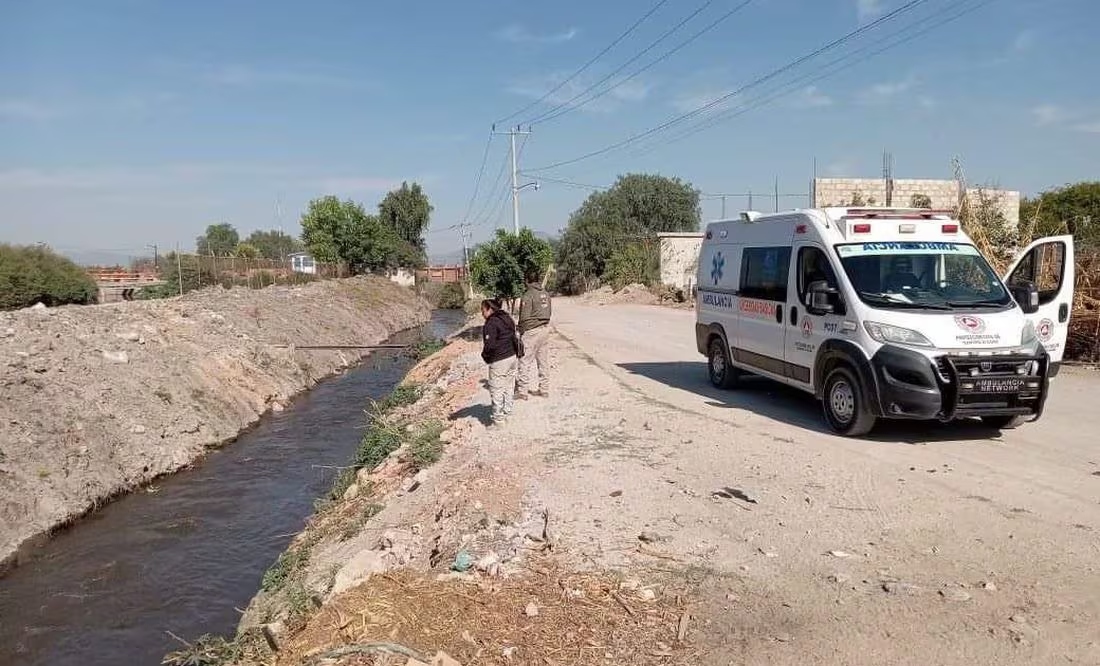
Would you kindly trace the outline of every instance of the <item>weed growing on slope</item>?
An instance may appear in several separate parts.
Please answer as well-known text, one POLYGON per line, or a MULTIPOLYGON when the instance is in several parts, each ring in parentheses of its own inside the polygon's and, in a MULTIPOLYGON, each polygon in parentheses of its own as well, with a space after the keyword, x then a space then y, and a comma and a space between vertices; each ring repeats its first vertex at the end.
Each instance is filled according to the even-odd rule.
POLYGON ((221 666, 234 663, 245 655, 241 645, 236 641, 230 641, 218 636, 203 635, 193 643, 183 641, 186 647, 181 650, 167 654, 161 663, 167 666, 221 666))
POLYGON ((370 503, 365 506, 360 514, 351 522, 343 527, 340 534, 340 540, 345 541, 355 536, 360 533, 367 522, 373 518, 384 509, 384 505, 379 503, 370 503))
POLYGON ((441 435, 445 428, 444 424, 437 420, 431 420, 424 423, 417 434, 408 447, 408 459, 416 469, 422 469, 439 461, 443 452, 444 446, 441 435))
POLYGON ((423 387, 417 384, 409 383, 399 385, 387 396, 381 400, 374 403, 371 412, 375 419, 395 410, 415 403, 423 394, 423 387))
POLYGON ((407 348, 406 352, 409 357, 417 361, 421 361, 443 349, 447 344, 445 340, 429 336, 425 336, 407 348))
POLYGON ((309 559, 311 549, 316 544, 317 538, 309 538, 298 547, 283 552, 275 563, 265 572, 260 587, 267 592, 271 592, 281 588, 297 573, 304 568, 309 559))

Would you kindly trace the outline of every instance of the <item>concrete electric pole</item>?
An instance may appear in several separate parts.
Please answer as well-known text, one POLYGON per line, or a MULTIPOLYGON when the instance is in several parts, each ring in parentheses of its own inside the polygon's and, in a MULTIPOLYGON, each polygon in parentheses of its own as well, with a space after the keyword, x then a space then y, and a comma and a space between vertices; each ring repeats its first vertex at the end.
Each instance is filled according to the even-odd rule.
POLYGON ((493 132, 499 135, 508 135, 510 138, 510 149, 512 172, 512 179, 513 229, 514 233, 518 234, 519 230, 519 192, 528 187, 534 187, 537 192, 539 185, 536 181, 520 185, 519 180, 518 158, 516 146, 516 137, 530 135, 532 130, 522 130, 520 126, 512 127, 508 132, 493 132))

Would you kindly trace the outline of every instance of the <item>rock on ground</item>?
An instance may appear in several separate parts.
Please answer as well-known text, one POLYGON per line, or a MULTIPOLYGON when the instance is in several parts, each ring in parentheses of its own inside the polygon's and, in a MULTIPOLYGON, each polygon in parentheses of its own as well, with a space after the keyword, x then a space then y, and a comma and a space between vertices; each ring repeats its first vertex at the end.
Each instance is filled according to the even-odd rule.
POLYGON ((274 345, 307 344, 371 344, 429 319, 429 306, 410 291, 381 278, 358 278, 291 287, 273 287, 259 290, 214 288, 169 300, 0 312, 0 562, 9 557, 24 540, 84 512, 104 499, 193 462, 207 448, 228 441, 270 409, 341 368, 355 352, 291 351, 274 345))

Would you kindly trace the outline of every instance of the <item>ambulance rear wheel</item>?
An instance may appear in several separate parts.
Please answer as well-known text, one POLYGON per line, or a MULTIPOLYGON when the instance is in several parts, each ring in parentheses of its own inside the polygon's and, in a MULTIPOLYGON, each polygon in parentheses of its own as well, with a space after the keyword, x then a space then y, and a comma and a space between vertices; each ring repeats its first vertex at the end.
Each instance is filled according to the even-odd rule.
POLYGON ((1015 429, 1024 423, 1026 419, 1022 416, 1015 416, 1011 415, 1005 416, 987 416, 981 417, 983 424, 991 428, 1002 430, 1015 429))
POLYGON ((856 374, 844 365, 832 370, 825 379, 822 402, 825 419, 832 430, 841 435, 855 437, 865 435, 874 427, 876 419, 869 409, 864 399, 864 394, 856 374))
POLYGON ((729 352, 722 338, 714 337, 710 342, 708 350, 708 372, 711 383, 716 387, 722 389, 731 389, 737 385, 740 374, 739 370, 731 365, 729 352))

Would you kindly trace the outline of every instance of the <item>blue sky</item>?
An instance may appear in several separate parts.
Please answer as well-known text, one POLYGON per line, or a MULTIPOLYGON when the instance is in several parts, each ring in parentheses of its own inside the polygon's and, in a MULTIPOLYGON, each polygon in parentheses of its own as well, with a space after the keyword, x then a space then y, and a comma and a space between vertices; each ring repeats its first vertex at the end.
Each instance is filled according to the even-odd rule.
MULTIPOLYGON (((151 244, 189 248, 207 223, 227 221, 243 232, 278 225, 293 233, 307 200, 330 192, 374 206, 385 191, 404 180, 421 181, 436 205, 429 248, 438 255, 461 245, 457 232, 444 230, 464 217, 491 123, 529 104, 602 49, 655 4, 657 0, 560 0, 554 3, 286 1, 0 0, 0 241, 45 242, 66 252, 125 259, 151 244)), ((587 192, 548 179, 603 185, 626 171, 648 171, 683 177, 705 192, 769 192, 776 177, 784 193, 806 192, 815 157, 819 175, 877 176, 884 147, 893 153, 897 177, 949 177, 951 156, 960 155, 971 180, 1030 192, 1071 181, 1100 178, 1100 94, 1095 85, 1100 46, 1091 33, 1100 22, 1100 4, 1092 0, 927 0, 917 8, 714 109, 745 112, 673 142, 694 124, 688 121, 621 150, 535 174, 547 177, 540 190, 522 192, 522 222, 538 230, 556 232, 587 192), (862 47, 865 55, 947 15, 979 7, 951 23, 815 82, 828 62, 862 47)), ((732 91, 903 5, 905 0, 755 0, 680 50, 624 83, 623 79, 741 4, 740 0, 668 0, 628 38, 543 103, 509 121, 526 120, 568 99, 616 69, 701 6, 700 13, 609 82, 622 84, 590 103, 534 126, 520 160, 528 170, 576 157, 622 140, 732 91)), ((510 208, 492 191, 508 139, 494 138, 473 219, 475 241, 510 220, 510 208)), ((720 203, 708 198, 704 216, 717 216, 720 203)))

